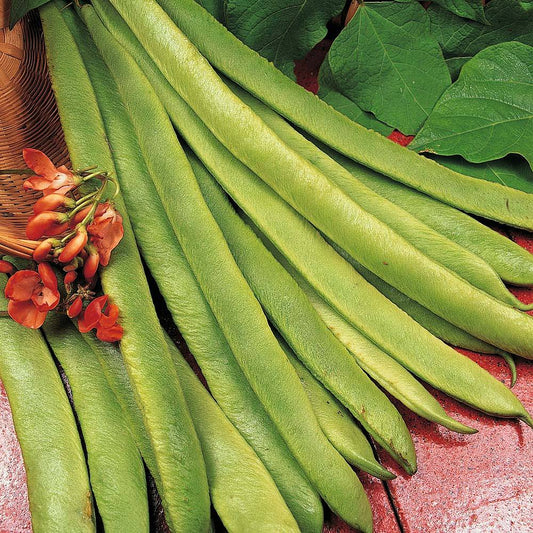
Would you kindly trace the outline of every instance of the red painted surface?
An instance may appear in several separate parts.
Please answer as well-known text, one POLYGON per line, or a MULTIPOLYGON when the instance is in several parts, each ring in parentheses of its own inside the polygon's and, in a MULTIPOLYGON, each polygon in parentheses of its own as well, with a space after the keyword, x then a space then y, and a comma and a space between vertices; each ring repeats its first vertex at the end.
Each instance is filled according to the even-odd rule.
POLYGON ((26 477, 20 447, 15 434, 9 403, 4 387, 0 381, 0 533, 20 533, 31 531, 31 526, 26 484, 26 477))
MULTIPOLYGON (((398 474, 398 478, 386 485, 368 475, 360 475, 372 505, 376 533, 419 533, 463 532, 480 533, 533 533, 533 431, 522 423, 494 419, 461 405, 435 391, 437 397, 450 414, 459 420, 478 429, 479 434, 467 436, 458 435, 424 420, 400 407, 413 434, 419 463, 419 470, 412 478, 402 474, 384 454, 380 454, 385 465, 398 474), (397 515, 401 523, 401 530, 398 524, 397 515)), ((0 533, 21 533, 31 530, 24 469, 5 392, 0 383, 0 533)), ((301 84, 316 92, 317 88, 316 74, 329 45, 328 41, 321 43, 303 62, 298 62, 295 71, 301 84)), ((528 410, 533 411, 533 363, 518 361, 518 381, 514 390, 528 410)), ((500 358, 469 354, 501 381, 509 385, 509 372, 500 358)), ((329 517, 324 531, 328 533, 349 533, 351 529, 334 517, 329 517)), ((512 235, 518 243, 533 252, 533 237, 513 230, 512 235)), ((533 303, 533 290, 519 289, 515 293, 524 301, 533 303)), ((396 140, 403 144, 408 140, 395 131, 396 140)))
MULTIPOLYGON (((423 420, 405 409, 401 409, 414 438, 419 465, 419 471, 411 478, 402 474, 383 453, 384 464, 398 474, 398 478, 388 483, 404 532, 493 532, 520 533, 533 531, 533 430, 518 421, 499 420, 477 412, 439 393, 434 393, 448 412, 462 422, 479 430, 477 435, 459 435, 423 420)), ((518 381, 513 390, 529 411, 533 411, 533 363, 524 361, 518 361, 518 381)), ((469 354, 473 359, 509 386, 509 371, 500 358, 469 354)))

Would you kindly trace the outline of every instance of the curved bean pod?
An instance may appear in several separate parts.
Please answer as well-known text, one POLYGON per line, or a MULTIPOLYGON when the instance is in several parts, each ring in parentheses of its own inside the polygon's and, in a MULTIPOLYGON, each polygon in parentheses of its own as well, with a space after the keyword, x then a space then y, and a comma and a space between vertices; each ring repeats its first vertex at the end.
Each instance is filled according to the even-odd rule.
POLYGON ((290 344, 293 350, 316 378, 324 384, 351 412, 382 447, 409 473, 416 472, 416 457, 412 440, 408 430, 398 411, 359 367, 341 343, 337 341, 320 318, 296 283, 234 211, 226 195, 202 164, 191 154, 189 159, 207 204, 224 234, 234 258, 271 321, 290 344))
POLYGON ((356 261, 343 250, 334 244, 330 242, 334 249, 354 267, 362 276, 385 296, 436 337, 453 346, 465 349, 482 354, 495 355, 501 356, 508 365, 511 375, 511 388, 516 383, 517 377, 516 364, 512 355, 480 340, 454 325, 443 319, 385 282, 371 272, 356 261))
POLYGON ((449 416, 434 397, 400 364, 377 346, 344 319, 316 294, 309 284, 266 239, 248 219, 250 225, 283 266, 297 282, 313 307, 329 329, 354 357, 358 365, 384 389, 400 401, 413 412, 426 419, 432 421, 459 433, 475 433, 476 430, 462 424, 449 416))
POLYGON ((260 533, 265 532, 279 533, 300 532, 298 525, 290 512, 270 475, 256 454, 226 417, 219 407, 200 382, 181 354, 171 341, 167 338, 172 356, 184 387, 184 394, 201 443, 206 465, 212 502, 226 529, 231 533, 252 531, 260 533))
POLYGON ((338 151, 374 170, 409 185, 462 210, 514 226, 533 230, 533 202, 532 195, 493 183, 483 183, 476 179, 455 172, 394 143, 377 133, 367 129, 352 121, 289 79, 269 62, 241 42, 194 0, 158 0, 177 25, 181 29, 213 66, 298 126, 338 151))
POLYGON ((455 208, 402 184, 389 179, 359 165, 347 158, 329 149, 328 153, 359 180, 379 194, 407 211, 435 230, 481 257, 498 273, 503 280, 511 284, 524 286, 533 285, 533 255, 510 239, 493 230, 470 216, 455 208))
POLYGON ((342 404, 320 384, 297 358, 286 344, 281 341, 281 345, 290 361, 296 370, 313 406, 314 411, 324 432, 330 441, 350 464, 382 480, 393 480, 396 476, 387 470, 375 459, 373 449, 365 435, 342 404))
POLYGON ((335 250, 351 264, 359 273, 385 296, 431 333, 448 344, 482 354, 493 354, 501 356, 507 364, 511 373, 511 388, 516 382, 517 378, 516 365, 512 355, 480 340, 454 325, 448 322, 405 295, 376 276, 351 257, 342 249, 330 242, 335 250))
MULTIPOLYGON (((98 68, 107 83, 93 83, 113 151, 122 192, 130 214, 135 235, 143 256, 156 281, 174 320, 201 368, 213 395, 227 416, 254 449, 269 471, 302 530, 308 533, 321 531, 323 520, 322 503, 247 381, 234 356, 203 294, 171 227, 156 190, 151 180, 130 120, 122 104, 110 72, 104 62, 98 68)), ((95 11, 109 14, 108 22, 115 30, 120 29, 118 15, 109 4, 94 0, 95 11)), ((83 6, 82 13, 91 30, 97 22, 91 6, 83 6)), ((126 27, 122 31, 131 31, 126 27)))
POLYGON ((432 229, 409 212, 377 194, 358 179, 355 175, 347 170, 299 133, 277 113, 230 81, 229 83, 231 90, 263 120, 282 141, 311 163, 364 210, 371 214, 395 231, 423 253, 488 294, 521 310, 530 310, 533 306, 522 303, 507 289, 498 275, 483 259, 432 229))
MULTIPOLYGON (((120 308, 124 335, 121 344, 127 371, 139 403, 158 465, 160 484, 159 489, 168 520, 174 531, 207 531, 209 527, 210 504, 205 469, 199 443, 192 424, 153 304, 130 224, 121 198, 117 196, 114 201, 123 218, 124 236, 120 244, 114 251, 112 260, 102 273, 102 282, 105 291, 120 308)), ((114 167, 97 103, 86 69, 75 42, 57 6, 52 2, 40 8, 50 73, 67 145, 74 168, 86 168, 97 164, 101 170, 113 171, 114 167)))
POLYGON ((131 435, 125 424, 121 408, 108 384, 101 366, 90 348, 79 333, 66 317, 50 314, 43 327, 47 340, 65 373, 69 382, 76 411, 83 435, 89 468, 90 481, 100 516, 106 531, 113 532, 140 532, 149 530, 148 502, 144 467, 139 453, 131 435))
MULTIPOLYGON (((360 482, 355 474, 322 433, 307 397, 296 374, 271 331, 261 308, 234 261, 221 232, 206 206, 191 169, 166 113, 149 83, 135 62, 113 39, 102 33, 98 35, 97 43, 107 63, 113 66, 112 72, 135 129, 145 159, 172 226, 195 275, 236 358, 252 387, 310 480, 331 508, 348 522, 363 531, 370 531, 372 522, 370 506, 360 482), (247 322, 246 336, 241 335, 243 319, 247 322), (265 356, 257 358, 256 349, 260 345, 265 356)), ((139 8, 144 19, 149 18, 150 12, 156 5, 151 2, 136 2, 133 10, 134 3, 113 2, 120 12, 135 13, 139 8)))
MULTIPOLYGON (((20 443, 26 472, 33 532, 37 533, 62 532, 95 532, 94 510, 85 459, 74 416, 57 369, 45 342, 40 333, 21 326, 9 318, 0 317, 0 377, 8 395, 17 437, 20 443)), ((3 296, 6 279, 5 275, 0 275, 0 301, 5 301, 3 296)))
POLYGON ((402 366, 372 343, 332 309, 311 290, 306 286, 306 292, 312 304, 331 330, 353 355, 361 367, 381 386, 413 412, 426 419, 442 425, 457 432, 471 434, 478 431, 456 421, 448 415, 437 400, 402 366))
POLYGON ((396 289, 368 270, 350 256, 343 250, 334 244, 330 243, 334 249, 360 273, 364 278, 381 292, 385 296, 408 314, 426 329, 434 335, 449 344, 476 352, 490 354, 504 354, 501 350, 478 339, 461 329, 451 324, 396 289))

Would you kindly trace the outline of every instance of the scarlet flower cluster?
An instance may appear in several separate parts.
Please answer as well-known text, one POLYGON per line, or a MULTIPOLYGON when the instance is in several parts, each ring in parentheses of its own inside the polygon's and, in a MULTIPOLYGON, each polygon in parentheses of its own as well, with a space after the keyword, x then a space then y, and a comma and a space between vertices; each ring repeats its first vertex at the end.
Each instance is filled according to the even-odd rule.
POLYGON ((122 218, 109 201, 101 204, 100 199, 107 183, 108 176, 97 172, 84 175, 75 174, 63 166, 56 168, 46 155, 37 150, 25 149, 23 155, 28 167, 38 174, 27 179, 23 184, 26 189, 43 191, 43 196, 33 206, 33 214, 26 227, 26 236, 33 241, 48 236, 34 251, 33 258, 40 263, 51 255, 61 263, 79 265, 78 257, 89 264, 84 273, 84 277, 89 280, 95 275, 99 264, 107 265, 112 251, 119 243, 123 235, 122 218), (101 183, 98 191, 92 191, 76 199, 66 194, 79 188, 82 184, 94 178, 100 179, 101 183), (54 238, 62 234, 62 239, 54 238))
POLYGON ((44 153, 33 149, 23 149, 23 156, 27 166, 36 174, 24 181, 24 188, 28 190, 41 191, 44 195, 33 204, 33 214, 26 225, 26 235, 31 241, 44 238, 33 252, 33 258, 38 264, 37 270, 22 270, 15 272, 12 263, 0 260, 0 272, 12 274, 6 285, 5 294, 9 300, 8 312, 11 317, 22 325, 35 329, 41 327, 48 312, 61 306, 70 318, 78 317, 78 327, 83 333, 95 329, 98 338, 110 342, 119 341, 123 333, 122 327, 117 323, 119 312, 117 305, 108 303, 108 295, 95 297, 94 288, 99 265, 107 266, 113 249, 118 245, 123 235, 122 217, 115 209, 110 201, 101 201, 110 176, 105 173, 84 171, 73 172, 64 166, 56 167, 44 153), (65 273, 63 282, 66 294, 61 305, 62 298, 58 288, 58 280, 50 262, 60 265, 65 273), (97 180, 100 184, 96 190, 91 186, 97 180))

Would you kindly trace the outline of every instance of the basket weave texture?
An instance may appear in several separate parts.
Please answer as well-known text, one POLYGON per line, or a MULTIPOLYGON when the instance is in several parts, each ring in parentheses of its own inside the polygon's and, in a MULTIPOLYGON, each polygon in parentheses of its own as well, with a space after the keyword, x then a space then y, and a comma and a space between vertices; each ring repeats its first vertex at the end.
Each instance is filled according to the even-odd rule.
MULTIPOLYGON (((0 0, 0 169, 26 168, 22 155, 23 148, 33 148, 43 151, 57 166, 68 162, 68 156, 47 68, 43 36, 38 16, 33 13, 27 16, 11 30, 8 29, 8 1, 0 0)), ((37 243, 26 239, 25 234, 25 227, 32 210, 32 206, 38 195, 24 190, 22 184, 27 175, 0 175, 0 254, 8 254, 29 258, 37 243)))

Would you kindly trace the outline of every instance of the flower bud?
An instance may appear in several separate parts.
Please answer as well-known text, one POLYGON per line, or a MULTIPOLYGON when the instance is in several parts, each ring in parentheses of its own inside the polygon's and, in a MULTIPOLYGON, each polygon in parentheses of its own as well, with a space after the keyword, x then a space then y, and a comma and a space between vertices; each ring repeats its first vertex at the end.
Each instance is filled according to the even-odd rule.
POLYGON ((77 278, 77 273, 73 270, 68 272, 67 272, 64 278, 64 284, 67 285, 71 285, 77 278))
POLYGON ((54 211, 60 207, 64 207, 71 208, 75 206, 75 202, 73 199, 61 194, 56 193, 52 193, 37 200, 33 207, 33 211, 36 215, 45 211, 54 211))
POLYGON ((39 244, 35 249, 32 256, 35 261, 40 262, 45 261, 47 257, 53 246, 57 241, 53 239, 46 239, 39 244))
POLYGON ((89 281, 94 277, 97 271, 99 265, 100 259, 99 254, 94 247, 91 246, 91 250, 88 256, 85 261, 83 270, 83 274, 86 280, 89 281))
POLYGON ((36 240, 44 236, 50 236, 57 235, 65 231, 68 227, 68 218, 65 214, 51 211, 45 211, 31 217, 30 218, 26 227, 26 235, 28 239, 36 240))
POLYGON ((8 274, 12 274, 14 272, 15 268, 13 264, 8 261, 4 260, 0 260, 0 273, 8 274))
POLYGON ((68 308, 67 311, 67 315, 69 318, 73 318, 77 316, 81 313, 83 306, 83 301, 82 299, 79 295, 68 308))
POLYGON ((92 205, 89 205, 78 212, 76 213, 71 222, 71 226, 74 227, 83 221, 84 217, 85 218, 92 208, 92 205))
POLYGON ((58 258, 59 261, 63 263, 68 263, 82 251, 87 242, 88 237, 86 229, 83 227, 81 227, 66 245, 61 253, 58 258))
POLYGON ((40 276, 45 287, 48 287, 56 290, 58 285, 56 276, 54 271, 52 267, 49 263, 43 262, 38 265, 38 272, 40 276))

